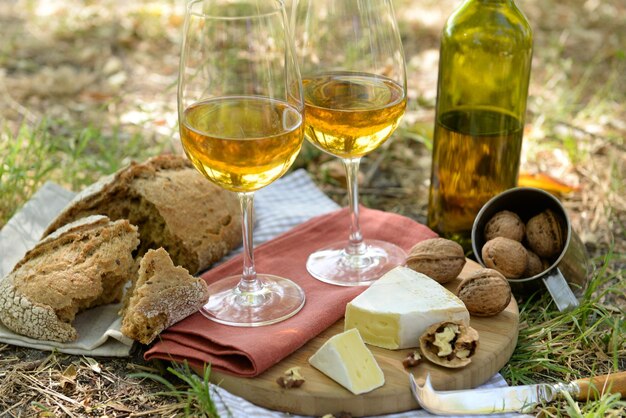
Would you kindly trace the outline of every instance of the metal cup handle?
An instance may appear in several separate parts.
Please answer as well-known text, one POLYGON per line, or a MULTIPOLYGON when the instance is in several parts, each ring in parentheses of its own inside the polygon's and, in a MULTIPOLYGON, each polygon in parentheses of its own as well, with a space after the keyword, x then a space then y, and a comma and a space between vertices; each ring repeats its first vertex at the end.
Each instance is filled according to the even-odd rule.
POLYGON ((558 268, 555 268, 548 273, 542 279, 547 289, 560 312, 572 309, 578 306, 579 303, 564 277, 558 268))

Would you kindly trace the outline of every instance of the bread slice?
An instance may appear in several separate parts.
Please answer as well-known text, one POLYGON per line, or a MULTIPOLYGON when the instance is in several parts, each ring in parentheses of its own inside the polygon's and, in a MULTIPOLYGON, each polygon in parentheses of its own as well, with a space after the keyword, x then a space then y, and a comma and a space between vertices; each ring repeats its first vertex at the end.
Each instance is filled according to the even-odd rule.
POLYGON ((48 227, 44 236, 65 224, 85 216, 96 214, 106 215, 112 219, 127 219, 139 228, 141 242, 138 252, 139 257, 148 250, 163 247, 170 255, 176 265, 180 265, 193 273, 201 272, 241 243, 241 225, 239 204, 235 195, 214 185, 194 169, 184 156, 165 155, 152 158, 141 164, 134 163, 82 191, 48 227))
POLYGON ((127 294, 124 310, 120 313, 123 317, 121 330, 123 334, 144 344, 149 344, 165 329, 195 312, 207 302, 209 296, 206 283, 202 279, 191 276, 186 269, 174 265, 165 249, 161 248, 156 250, 149 250, 141 260, 137 280, 127 294))
POLYGON ((71 324, 76 314, 88 308, 119 301, 123 293, 124 284, 136 274, 136 266, 132 254, 139 243, 137 228, 125 220, 111 221, 103 216, 91 216, 68 225, 41 241, 16 265, 12 272, 0 282, 0 320, 6 327, 19 334, 37 339, 64 342, 74 341, 78 334, 71 324))

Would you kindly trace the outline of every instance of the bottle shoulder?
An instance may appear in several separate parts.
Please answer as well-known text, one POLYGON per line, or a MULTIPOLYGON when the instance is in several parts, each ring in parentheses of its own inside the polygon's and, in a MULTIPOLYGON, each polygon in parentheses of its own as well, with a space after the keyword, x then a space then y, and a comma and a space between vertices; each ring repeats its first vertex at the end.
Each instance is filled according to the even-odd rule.
POLYGON ((503 42, 508 45, 512 43, 520 47, 532 48, 532 29, 524 14, 512 3, 508 4, 502 3, 482 3, 474 1, 468 1, 453 13, 448 19, 443 29, 442 43, 450 42, 463 43, 503 42))

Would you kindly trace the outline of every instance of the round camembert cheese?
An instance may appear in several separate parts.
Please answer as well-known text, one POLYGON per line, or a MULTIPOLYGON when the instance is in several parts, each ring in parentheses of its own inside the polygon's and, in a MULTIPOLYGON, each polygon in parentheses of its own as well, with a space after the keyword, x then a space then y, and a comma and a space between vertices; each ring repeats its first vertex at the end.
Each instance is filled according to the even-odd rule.
POLYGON ((345 329, 357 328, 365 343, 388 349, 400 349, 419 346, 419 338, 431 324, 446 321, 469 325, 469 313, 461 300, 439 283, 425 275, 405 267, 399 266, 388 272, 347 305, 345 316, 345 329))

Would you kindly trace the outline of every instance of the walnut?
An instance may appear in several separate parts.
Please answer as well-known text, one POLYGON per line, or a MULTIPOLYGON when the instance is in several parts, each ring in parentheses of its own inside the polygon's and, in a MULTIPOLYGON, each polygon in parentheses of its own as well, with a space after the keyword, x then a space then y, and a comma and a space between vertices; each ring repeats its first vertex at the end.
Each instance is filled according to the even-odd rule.
POLYGON ((441 238, 433 238, 421 242, 415 245, 410 251, 406 261, 407 267, 424 274, 430 277, 440 283, 446 283, 458 277, 465 264, 466 260, 462 246, 453 241, 441 238))
POLYGON ((529 278, 541 273, 549 267, 549 263, 542 259, 536 254, 530 250, 527 249, 527 253, 528 259, 527 267, 522 276, 524 278, 529 278))
POLYGON ((527 267, 528 259, 527 251, 520 242, 515 241, 508 238, 501 237, 497 237, 485 243, 482 249, 482 258, 486 267, 494 269, 500 272, 508 279, 516 279, 522 276, 527 267))
POLYGON ((414 351, 410 353, 409 353, 402 363, 405 368, 409 368, 417 366, 421 361, 421 356, 418 351, 414 351))
POLYGON ((504 310, 508 306, 511 299, 511 289, 508 282, 504 276, 496 270, 490 269, 481 269, 476 271, 462 281, 457 289, 457 295, 464 303, 470 314, 477 316, 493 316, 504 310))
POLYGON ((463 367, 469 364, 478 347, 478 341, 479 337, 477 331, 470 327, 462 324, 451 322, 442 322, 430 326, 420 338, 420 348, 423 355, 430 361, 438 365, 449 368, 458 368, 463 367))
POLYGON ((525 226, 518 214, 505 210, 497 213, 486 223, 484 231, 485 242, 497 237, 505 237, 520 242, 523 240, 525 232, 525 226))
POLYGON ((305 381, 304 377, 300 373, 300 367, 294 367, 285 371, 282 376, 279 377, 276 381, 282 388, 289 389, 294 388, 298 388, 303 385, 305 381))
POLYGON ((527 237, 527 241, 530 248, 533 251, 540 257, 549 258, 556 256, 563 250, 564 244, 564 233, 563 229, 564 223, 554 211, 548 209, 533 217, 526 223, 527 237))

